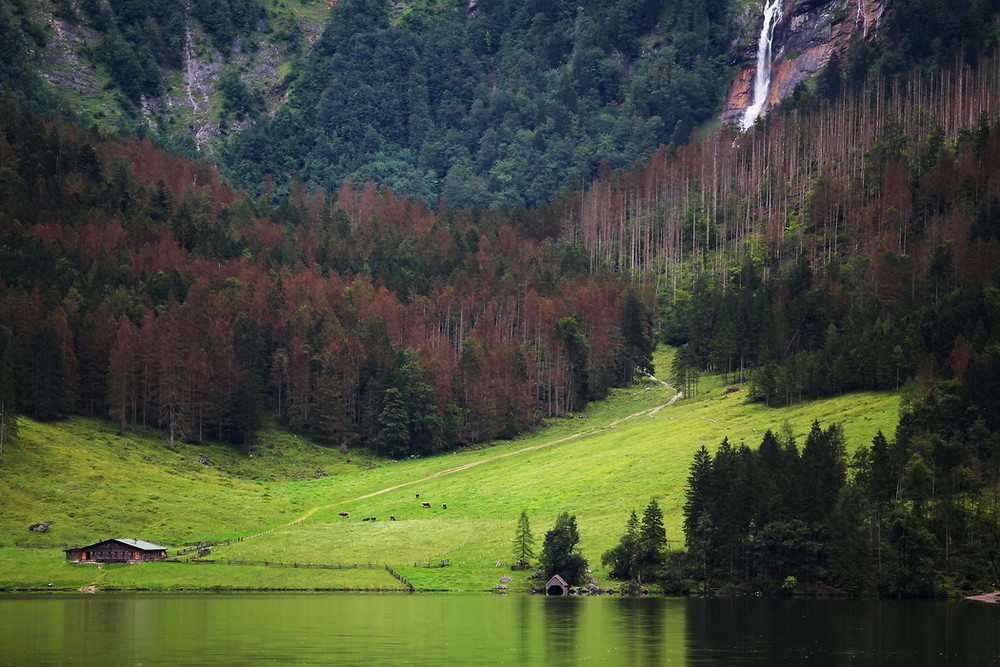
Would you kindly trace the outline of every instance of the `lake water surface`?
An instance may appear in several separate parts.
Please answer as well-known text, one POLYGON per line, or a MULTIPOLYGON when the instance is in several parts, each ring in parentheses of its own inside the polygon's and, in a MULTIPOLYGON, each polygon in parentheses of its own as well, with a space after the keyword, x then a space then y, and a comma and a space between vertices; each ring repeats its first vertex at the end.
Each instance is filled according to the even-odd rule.
POLYGON ((215 595, 102 594, 10 596, 0 597, 0 665, 218 665, 251 664, 330 665, 684 665, 981 665, 1000 664, 1000 606, 966 601, 945 602, 568 598, 525 596, 457 595, 233 594, 215 595))

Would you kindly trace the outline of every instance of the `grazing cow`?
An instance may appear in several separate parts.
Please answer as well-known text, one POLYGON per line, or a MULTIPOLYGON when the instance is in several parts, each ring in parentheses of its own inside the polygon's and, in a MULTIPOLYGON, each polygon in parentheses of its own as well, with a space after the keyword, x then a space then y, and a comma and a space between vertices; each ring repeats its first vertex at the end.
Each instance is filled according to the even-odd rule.
POLYGON ((372 516, 371 518, 370 516, 370 520, 374 522, 375 521, 377 521, 377 517, 376 516, 372 516))
POLYGON ((443 502, 442 507, 444 509, 448 509, 447 504, 444 504, 443 502))
POLYGON ((363 522, 367 522, 371 520, 371 517, 366 517, 362 519, 363 522))
POLYGON ((417 492, 415 495, 416 498, 419 498, 420 496, 419 492, 418 494, 417 492))
POLYGON ((349 513, 347 512, 342 512, 338 514, 340 517, 349 518, 349 513))
POLYGON ((396 517, 394 515, 390 515, 390 520, 392 521, 396 521, 396 517))
POLYGON ((428 502, 422 502, 422 507, 426 508, 430 508, 431 506, 432 505, 428 502))

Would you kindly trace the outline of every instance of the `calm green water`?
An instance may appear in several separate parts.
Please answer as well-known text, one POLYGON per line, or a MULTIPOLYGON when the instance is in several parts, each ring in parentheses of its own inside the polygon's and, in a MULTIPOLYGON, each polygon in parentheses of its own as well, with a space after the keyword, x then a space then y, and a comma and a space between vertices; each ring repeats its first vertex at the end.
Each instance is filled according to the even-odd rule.
POLYGON ((225 665, 261 663, 315 665, 668 665, 770 665, 774 663, 824 665, 1000 665, 1000 606, 969 602, 912 602, 541 598, 532 596, 257 594, 253 595, 97 595, 0 597, 0 665, 225 665))

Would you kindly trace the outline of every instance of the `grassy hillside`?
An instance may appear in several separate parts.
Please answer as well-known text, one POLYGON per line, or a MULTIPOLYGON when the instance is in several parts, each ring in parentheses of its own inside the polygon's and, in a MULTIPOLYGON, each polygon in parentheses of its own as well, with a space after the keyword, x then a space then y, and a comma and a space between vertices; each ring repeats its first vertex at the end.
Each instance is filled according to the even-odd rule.
MULTIPOLYGON (((674 392, 656 381, 618 392, 587 411, 519 440, 427 458, 393 462, 322 448, 271 428, 251 458, 224 447, 181 445, 172 453, 160 439, 116 436, 107 424, 79 419, 54 424, 24 423, 21 437, 0 457, 1 541, 56 545, 91 542, 111 536, 138 537, 173 547, 199 540, 219 541, 242 535, 249 539, 213 549, 212 558, 310 563, 374 563, 377 569, 317 570, 239 566, 159 564, 95 569, 63 563, 60 550, 4 547, 0 551, 0 588, 79 587, 93 583, 102 588, 270 588, 383 589, 400 587, 380 566, 387 562, 418 588, 488 590, 509 570, 495 568, 496 560, 509 561, 515 524, 522 507, 528 511, 538 553, 545 533, 560 511, 577 514, 583 551, 600 578, 600 555, 618 541, 629 512, 656 497, 664 512, 668 538, 680 546, 684 484, 694 451, 703 444, 714 450, 723 437, 756 445, 765 429, 790 430, 801 439, 813 420, 843 423, 850 449, 868 442, 878 429, 892 433, 897 419, 899 395, 862 393, 780 409, 745 404, 743 391, 726 394, 717 378, 702 381, 699 394, 667 406, 674 392), (53 522, 48 534, 28 533, 27 526, 41 520, 53 522), (433 567, 443 559, 450 559, 449 568, 433 567)), ((661 352, 657 367, 668 367, 667 353, 661 352)), ((519 576, 511 589, 527 586, 519 576)))

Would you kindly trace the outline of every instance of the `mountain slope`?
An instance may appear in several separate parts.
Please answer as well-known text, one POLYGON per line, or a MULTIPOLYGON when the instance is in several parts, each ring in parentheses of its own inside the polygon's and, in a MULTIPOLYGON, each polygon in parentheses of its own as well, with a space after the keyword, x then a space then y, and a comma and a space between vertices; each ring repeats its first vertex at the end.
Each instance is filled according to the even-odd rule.
POLYGON ((614 168, 629 167, 664 143, 684 143, 693 128, 715 114, 728 76, 724 66, 728 27, 725 2, 669 4, 635 0, 589 1, 572 6, 549 2, 509 3, 411 2, 390 6, 386 1, 248 0, 188 4, 178 0, 90 0, 81 3, 18 0, 7 8, 16 39, 24 43, 19 73, 2 87, 32 95, 24 77, 40 73, 61 96, 60 108, 98 126, 153 136, 164 146, 221 158, 235 184, 257 192, 269 173, 283 193, 296 178, 333 191, 345 180, 388 182, 398 191, 434 203, 444 194, 453 207, 530 204, 551 200, 561 189, 584 186, 604 159, 614 168))

